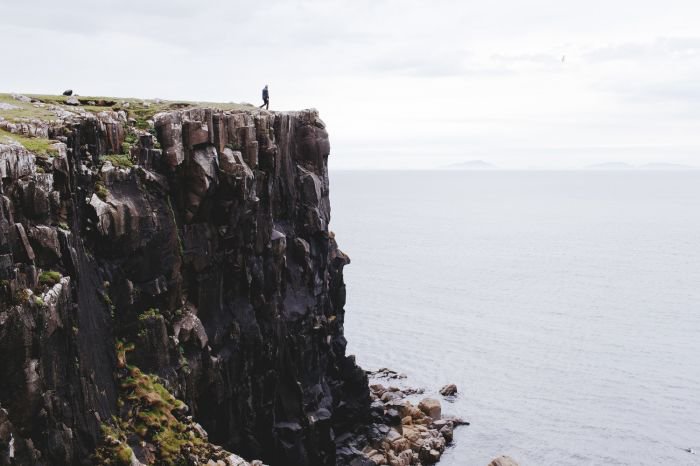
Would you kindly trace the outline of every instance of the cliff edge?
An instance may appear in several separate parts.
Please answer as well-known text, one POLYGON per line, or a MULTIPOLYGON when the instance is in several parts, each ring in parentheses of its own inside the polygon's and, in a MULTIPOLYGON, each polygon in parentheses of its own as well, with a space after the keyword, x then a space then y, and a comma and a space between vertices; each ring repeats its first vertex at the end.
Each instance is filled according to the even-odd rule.
POLYGON ((338 248, 329 227, 328 134, 316 111, 270 112, 247 107, 211 108, 162 102, 74 100, 74 110, 50 99, 19 96, 2 108, 20 116, 0 120, 0 465, 175 464, 244 464, 240 456, 276 465, 332 465, 351 461, 355 448, 343 448, 349 456, 336 457, 337 442, 368 422, 370 399, 366 375, 345 352, 343 267, 350 261, 338 248))

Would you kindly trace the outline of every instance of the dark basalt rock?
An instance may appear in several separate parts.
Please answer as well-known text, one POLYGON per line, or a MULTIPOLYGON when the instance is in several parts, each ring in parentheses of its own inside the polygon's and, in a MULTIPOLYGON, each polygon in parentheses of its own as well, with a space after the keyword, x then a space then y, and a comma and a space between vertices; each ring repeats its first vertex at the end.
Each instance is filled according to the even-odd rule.
POLYGON ((50 126, 50 136, 66 142, 38 174, 34 155, 15 145, 0 145, 0 355, 0 464, 47 465, 88 465, 102 435, 101 426, 117 413, 116 338, 136 344, 128 362, 160 377, 171 392, 186 403, 194 419, 207 431, 209 441, 249 459, 258 458, 271 465, 308 465, 361 464, 362 438, 352 435, 343 443, 336 440, 368 423, 371 408, 366 375, 345 352, 343 267, 349 263, 328 228, 330 214, 327 160, 330 150, 325 126, 314 110, 288 113, 220 111, 209 109, 186 109, 155 115, 155 135, 141 131, 131 151, 136 167, 124 169, 102 161, 100 156, 121 151, 128 128, 127 118, 114 112, 66 120, 62 126, 50 126), (57 285, 45 285, 49 270, 62 277, 57 285))

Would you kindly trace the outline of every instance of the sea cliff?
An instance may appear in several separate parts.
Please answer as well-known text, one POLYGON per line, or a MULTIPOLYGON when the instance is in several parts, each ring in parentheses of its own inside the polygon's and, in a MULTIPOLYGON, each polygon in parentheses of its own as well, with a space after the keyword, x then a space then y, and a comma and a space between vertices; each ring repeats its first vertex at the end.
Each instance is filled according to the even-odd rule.
POLYGON ((29 98, 18 96, 3 109, 30 112, 20 118, 0 119, 0 356, 0 464, 45 465, 121 464, 239 464, 243 457, 277 465, 330 465, 353 458, 336 459, 336 439, 368 423, 370 399, 366 375, 345 352, 343 267, 349 263, 329 230, 328 134, 316 111, 270 112, 248 107, 221 108, 161 102, 29 98))

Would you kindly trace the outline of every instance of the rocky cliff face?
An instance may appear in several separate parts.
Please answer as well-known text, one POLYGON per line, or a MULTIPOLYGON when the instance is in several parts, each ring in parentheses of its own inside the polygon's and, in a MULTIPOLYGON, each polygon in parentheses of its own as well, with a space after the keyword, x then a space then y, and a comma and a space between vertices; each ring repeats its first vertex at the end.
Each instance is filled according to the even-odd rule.
POLYGON ((349 262, 329 231, 328 135, 316 112, 224 111, 194 107, 154 115, 151 130, 142 130, 121 111, 64 115, 54 123, 27 123, 27 132, 42 133, 59 142, 42 154, 12 143, 0 144, 0 450, 0 464, 44 465, 121 464, 193 464, 205 460, 185 437, 208 441, 196 422, 208 432, 208 440, 249 459, 258 458, 273 465, 336 465, 335 439, 365 423, 370 411, 366 376, 345 353, 343 267, 349 262), (172 442, 166 437, 165 425, 175 426, 172 442), (164 391, 185 402, 183 407, 164 391))

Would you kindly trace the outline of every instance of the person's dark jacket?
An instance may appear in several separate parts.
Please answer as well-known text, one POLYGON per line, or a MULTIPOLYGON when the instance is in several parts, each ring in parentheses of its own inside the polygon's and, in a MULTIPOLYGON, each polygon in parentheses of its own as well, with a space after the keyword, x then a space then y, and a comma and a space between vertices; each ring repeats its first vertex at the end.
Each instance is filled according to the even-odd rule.
POLYGON ((267 88, 264 88, 262 91, 262 97, 264 101, 267 101, 269 98, 269 93, 267 88))

